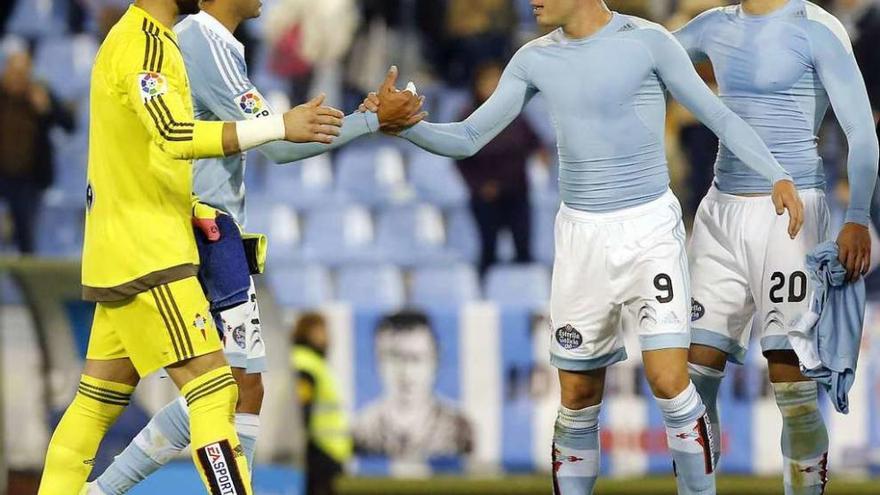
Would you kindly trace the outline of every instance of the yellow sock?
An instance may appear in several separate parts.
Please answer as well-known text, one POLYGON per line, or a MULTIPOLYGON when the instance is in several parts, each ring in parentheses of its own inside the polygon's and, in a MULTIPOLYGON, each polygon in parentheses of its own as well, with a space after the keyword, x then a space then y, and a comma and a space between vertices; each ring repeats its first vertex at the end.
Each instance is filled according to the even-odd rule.
POLYGON ((92 469, 96 452, 106 432, 129 403, 134 387, 127 385, 98 379, 83 374, 76 395, 56 428, 49 445, 38 495, 69 495, 78 491, 85 483, 92 469))
POLYGON ((252 495, 250 475, 246 459, 241 448, 234 425, 234 413, 238 395, 238 389, 229 367, 222 367, 207 373, 187 383, 180 391, 187 400, 190 416, 191 438, 191 449, 196 468, 211 495, 252 495))

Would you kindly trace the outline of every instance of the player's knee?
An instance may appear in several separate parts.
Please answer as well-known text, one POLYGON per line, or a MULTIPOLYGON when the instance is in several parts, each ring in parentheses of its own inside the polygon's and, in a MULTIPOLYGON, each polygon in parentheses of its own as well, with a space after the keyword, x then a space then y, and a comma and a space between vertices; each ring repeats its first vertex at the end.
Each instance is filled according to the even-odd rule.
POLYGON ((684 373, 672 369, 646 370, 646 377, 648 382, 655 397, 663 399, 670 399, 675 397, 687 388, 690 379, 685 369, 684 373))
POLYGON ((560 373, 561 395, 561 404, 567 408, 578 410, 601 403, 604 385, 603 381, 592 379, 585 375, 577 375, 573 373, 560 373))

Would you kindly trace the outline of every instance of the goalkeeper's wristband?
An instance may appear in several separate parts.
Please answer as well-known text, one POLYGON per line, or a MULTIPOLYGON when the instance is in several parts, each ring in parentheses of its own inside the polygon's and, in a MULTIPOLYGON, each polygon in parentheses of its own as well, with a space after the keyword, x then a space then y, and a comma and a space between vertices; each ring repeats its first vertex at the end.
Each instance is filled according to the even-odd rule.
POLYGON ((284 139, 286 134, 283 115, 278 114, 252 120, 236 121, 236 129, 239 145, 239 149, 243 152, 269 142, 284 139))

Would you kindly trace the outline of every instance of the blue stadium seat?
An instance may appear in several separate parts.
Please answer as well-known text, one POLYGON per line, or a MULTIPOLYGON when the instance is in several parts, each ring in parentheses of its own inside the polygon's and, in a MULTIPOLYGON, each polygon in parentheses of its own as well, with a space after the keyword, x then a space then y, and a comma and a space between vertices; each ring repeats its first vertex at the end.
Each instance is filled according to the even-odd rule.
POLYGON ((40 42, 36 49, 34 57, 34 71, 38 78, 45 81, 55 95, 64 100, 71 101, 78 101, 89 93, 90 76, 91 70, 98 47, 94 38, 89 35, 78 35, 70 37, 49 38, 40 42))
POLYGON ((272 200, 288 204, 298 209, 309 209, 325 205, 333 200, 333 169, 328 155, 319 155, 294 164, 280 165, 269 163, 264 170, 266 197, 272 200))
POLYGON ((531 208, 532 222, 531 244, 532 254, 535 260, 552 267, 555 249, 555 238, 554 234, 555 220, 558 209, 558 204, 547 203, 543 204, 533 204, 531 208))
POLYGON ((337 283, 337 298, 356 306, 377 307, 390 309, 399 308, 405 304, 405 290, 403 277, 399 269, 390 265, 365 265, 344 267, 338 272, 337 283))
POLYGON ((460 259, 473 263, 478 262, 481 248, 481 242, 477 225, 470 208, 466 207, 461 207, 450 210, 447 215, 447 245, 449 249, 462 258, 460 259))
POLYGON ((260 233, 267 235, 269 241, 268 254, 268 263, 270 267, 278 263, 288 263, 292 261, 300 261, 302 257, 302 237, 299 216, 289 205, 268 201, 257 195, 252 195, 247 202, 247 219, 245 227, 245 232, 260 233))
POLYGON ((412 199, 413 193, 406 181, 406 171, 402 155, 397 147, 366 143, 343 148, 339 153, 336 160, 338 176, 337 187, 339 193, 356 202, 374 206, 404 203, 412 199))
POLYGON ((428 267, 416 269, 412 274, 411 284, 410 303, 419 306, 456 306, 481 299, 477 273, 471 265, 460 264, 445 267, 428 267))
POLYGON ((411 155, 408 169, 411 182, 419 199, 443 208, 456 207, 466 205, 469 199, 469 191, 453 160, 426 152, 422 150, 416 150, 411 155))
POLYGON ((431 113, 431 122, 456 122, 462 120, 462 113, 466 111, 472 99, 469 91, 458 89, 453 89, 440 85, 424 88, 423 92, 426 97, 427 110, 431 113))
POLYGON ((40 38, 54 36, 62 36, 68 33, 66 19, 68 15, 69 0, 50 0, 46 1, 28 0, 20 0, 14 3, 14 7, 6 23, 4 31, 8 33, 28 38, 40 38))
POLYGON ((490 268, 486 278, 485 289, 486 298, 501 305, 521 307, 536 310, 546 306, 550 296, 550 271, 546 266, 538 264, 513 264, 509 265, 496 265, 490 268))
POLYGON ((52 142, 55 147, 54 160, 54 180, 50 191, 60 196, 59 202, 73 206, 80 207, 84 205, 87 182, 88 140, 78 133, 73 135, 56 135, 52 142))
POLYGON ((78 257, 82 251, 84 220, 84 205, 78 208, 63 204, 56 204, 48 196, 38 213, 35 237, 37 254, 44 256, 57 257, 78 257))
POLYGON ((327 269, 319 265, 309 264, 291 264, 277 266, 267 271, 268 281, 276 301, 280 305, 287 308, 304 309, 311 309, 316 308, 332 299, 332 283, 330 275, 327 269))
POLYGON ((347 263, 369 262, 374 260, 373 236, 373 223, 369 211, 360 206, 337 206, 312 211, 304 218, 303 235, 303 255, 306 260, 336 266, 347 263))
POLYGON ((376 246, 383 259, 396 264, 407 266, 427 264, 449 263, 457 259, 454 253, 446 248, 444 222, 441 213, 433 206, 423 204, 419 205, 394 207, 379 213, 376 240, 376 246))

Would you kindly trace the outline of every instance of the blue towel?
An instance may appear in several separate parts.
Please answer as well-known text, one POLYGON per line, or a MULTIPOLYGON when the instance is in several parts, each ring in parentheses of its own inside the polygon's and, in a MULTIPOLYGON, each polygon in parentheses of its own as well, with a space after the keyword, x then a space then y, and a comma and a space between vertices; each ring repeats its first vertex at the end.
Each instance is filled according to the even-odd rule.
POLYGON ((818 245, 807 257, 806 264, 814 286, 809 313, 804 316, 795 328, 789 331, 789 339, 801 362, 801 367, 804 374, 824 387, 836 410, 844 414, 848 413, 848 392, 853 385, 860 348, 865 310, 865 288, 863 278, 851 283, 845 283, 846 270, 838 259, 838 248, 835 242, 829 241, 818 245))
POLYGON ((201 229, 194 229, 200 260, 198 277, 209 301, 211 310, 215 314, 220 311, 247 302, 250 285, 250 273, 240 231, 231 216, 223 214, 217 216, 216 222, 221 234, 217 242, 209 242, 201 229))

